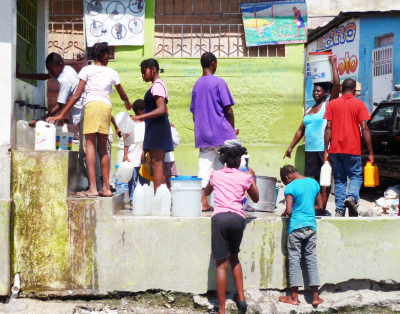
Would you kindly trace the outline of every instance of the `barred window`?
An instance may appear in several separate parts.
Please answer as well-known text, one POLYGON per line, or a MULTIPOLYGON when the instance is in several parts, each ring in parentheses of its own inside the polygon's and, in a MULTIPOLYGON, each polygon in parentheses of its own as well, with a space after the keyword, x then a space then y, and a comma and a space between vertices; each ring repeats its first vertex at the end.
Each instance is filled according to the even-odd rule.
MULTIPOLYGON (((17 61, 19 65, 19 69, 21 73, 36 73, 37 69, 37 16, 38 4, 37 0, 18 0, 17 3, 17 61)), ((36 86, 36 81, 28 80, 23 80, 29 83, 36 86)))
MULTIPOLYGON (((254 47, 246 47, 244 30, 240 5, 242 0, 176 0, 172 1, 166 0, 156 0, 155 13, 155 42, 154 53, 156 57, 199 57, 205 52, 212 52, 218 57, 285 57, 285 52, 286 48, 284 44, 278 45, 269 45, 254 47)), ((261 0, 252 0, 252 2, 261 2, 261 0)))
POLYGON ((49 52, 55 52, 60 54, 64 60, 83 60, 86 52, 85 48, 83 16, 83 2, 80 0, 49 0, 49 44, 48 48, 49 52))

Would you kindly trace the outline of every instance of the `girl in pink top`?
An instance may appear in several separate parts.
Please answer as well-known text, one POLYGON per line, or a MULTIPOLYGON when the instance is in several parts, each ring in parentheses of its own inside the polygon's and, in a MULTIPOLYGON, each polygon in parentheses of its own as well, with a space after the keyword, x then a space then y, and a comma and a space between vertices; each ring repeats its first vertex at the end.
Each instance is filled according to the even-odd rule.
POLYGON ((219 309, 218 314, 225 314, 225 308, 226 286, 227 284, 226 275, 228 267, 228 258, 231 265, 233 275, 238 292, 236 303, 240 314, 246 313, 247 307, 244 294, 242 269, 238 257, 239 249, 242 239, 245 226, 245 217, 242 204, 246 190, 254 202, 258 202, 259 198, 258 190, 256 185, 254 172, 250 167, 248 173, 238 170, 241 162, 241 156, 247 154, 246 148, 242 147, 222 147, 219 152, 220 156, 220 160, 225 166, 222 170, 212 172, 209 183, 205 189, 205 193, 208 197, 214 190, 214 197, 215 207, 212 219, 212 251, 217 267, 217 274, 216 278, 219 309))

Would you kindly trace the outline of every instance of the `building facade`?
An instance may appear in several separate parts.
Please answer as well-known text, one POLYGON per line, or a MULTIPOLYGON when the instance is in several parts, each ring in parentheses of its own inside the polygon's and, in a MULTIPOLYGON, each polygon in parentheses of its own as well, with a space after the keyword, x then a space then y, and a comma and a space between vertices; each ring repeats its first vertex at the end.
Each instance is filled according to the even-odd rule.
MULTIPOLYGON (((400 84, 400 63, 396 57, 400 52, 400 11, 389 11, 387 12, 346 12, 339 15, 324 27, 318 28, 310 34, 306 48, 306 53, 328 51, 337 56, 337 65, 341 81, 351 77, 361 84, 360 99, 363 100, 371 113, 381 101, 386 99, 389 93, 393 91, 395 85, 400 84)), ((306 71, 305 98, 306 106, 313 105, 311 70, 306 59, 306 71)))

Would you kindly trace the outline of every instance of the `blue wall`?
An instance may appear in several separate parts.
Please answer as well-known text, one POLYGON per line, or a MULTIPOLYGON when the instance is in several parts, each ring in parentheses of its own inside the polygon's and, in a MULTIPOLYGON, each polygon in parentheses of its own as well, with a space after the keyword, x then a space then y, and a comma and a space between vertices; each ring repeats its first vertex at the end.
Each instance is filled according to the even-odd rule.
POLYGON ((370 101, 365 99, 365 93, 368 87, 369 96, 372 97, 372 50, 375 49, 375 37, 381 36, 390 33, 394 33, 393 56, 394 54, 393 62, 394 70, 393 77, 394 85, 400 84, 400 16, 394 17, 381 17, 377 16, 375 17, 364 17, 360 18, 360 38, 359 61, 359 67, 358 80, 362 85, 361 94, 359 98, 366 102, 370 101))

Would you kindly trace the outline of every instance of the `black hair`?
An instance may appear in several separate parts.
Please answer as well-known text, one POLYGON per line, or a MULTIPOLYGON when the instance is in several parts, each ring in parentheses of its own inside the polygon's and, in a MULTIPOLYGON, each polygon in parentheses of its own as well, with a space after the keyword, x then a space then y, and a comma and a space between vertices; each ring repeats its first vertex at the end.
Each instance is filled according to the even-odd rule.
POLYGON ((356 81, 353 79, 345 79, 342 84, 342 92, 344 93, 348 91, 354 91, 352 90, 356 89, 356 81))
POLYGON ((46 61, 46 65, 50 65, 49 64, 53 65, 64 64, 64 61, 61 55, 57 53, 53 52, 47 56, 45 63, 46 61))
POLYGON ((132 108, 136 115, 138 112, 138 111, 142 109, 143 111, 145 108, 145 103, 143 99, 138 99, 133 102, 133 106, 132 108))
POLYGON ((147 59, 141 62, 140 67, 146 69, 148 68, 151 69, 154 67, 156 68, 157 73, 159 72, 164 73, 164 69, 159 67, 159 65, 158 61, 152 58, 148 59, 147 59))
POLYGON ((110 53, 109 47, 107 42, 100 42, 102 43, 97 43, 93 45, 91 52, 92 59, 95 61, 97 61, 102 62, 105 55, 110 53))
POLYGON ((244 147, 223 147, 219 149, 220 158, 219 156, 219 158, 222 164, 226 164, 228 168, 237 168, 240 164, 242 155, 246 155, 248 150, 244 147))
POLYGON ((298 172, 294 166, 290 165, 286 164, 288 165, 286 165, 281 168, 280 169, 280 173, 281 179, 285 177, 290 174, 298 172))
POLYGON ((211 66, 212 62, 217 62, 217 58, 216 57, 213 53, 209 52, 205 52, 201 57, 201 65, 203 69, 205 68, 209 68, 211 66))
POLYGON ((322 88, 325 92, 328 92, 330 88, 330 86, 331 84, 327 82, 322 82, 318 83, 315 83, 314 86, 315 87, 317 86, 322 88))

